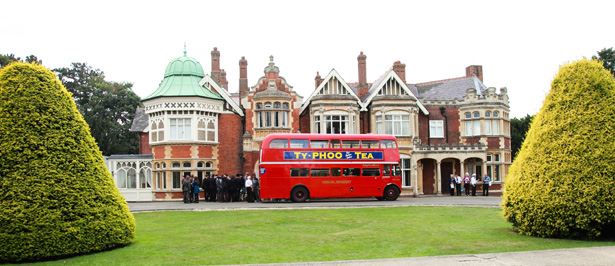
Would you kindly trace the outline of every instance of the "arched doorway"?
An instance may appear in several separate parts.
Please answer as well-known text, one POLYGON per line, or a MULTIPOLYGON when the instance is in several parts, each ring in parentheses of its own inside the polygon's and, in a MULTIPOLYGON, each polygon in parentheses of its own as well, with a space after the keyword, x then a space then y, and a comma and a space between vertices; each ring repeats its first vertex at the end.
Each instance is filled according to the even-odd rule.
POLYGON ((456 175, 460 175, 461 169, 460 160, 455 158, 448 158, 442 160, 440 165, 441 167, 440 174, 441 172, 441 189, 442 195, 450 195, 451 188, 450 187, 450 174, 456 175))
POLYGON ((422 177, 422 190, 423 194, 428 195, 437 194, 436 185, 436 175, 437 161, 434 159, 422 159, 418 161, 420 166, 420 173, 422 177))

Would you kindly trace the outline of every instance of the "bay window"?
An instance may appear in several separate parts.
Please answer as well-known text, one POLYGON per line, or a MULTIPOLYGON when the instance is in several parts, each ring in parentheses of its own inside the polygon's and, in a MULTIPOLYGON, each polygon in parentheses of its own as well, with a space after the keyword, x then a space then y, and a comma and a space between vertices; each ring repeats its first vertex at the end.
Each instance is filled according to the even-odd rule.
POLYGON ((171 140, 184 140, 191 139, 191 119, 187 118, 187 119, 182 118, 180 119, 170 119, 170 136, 171 140))

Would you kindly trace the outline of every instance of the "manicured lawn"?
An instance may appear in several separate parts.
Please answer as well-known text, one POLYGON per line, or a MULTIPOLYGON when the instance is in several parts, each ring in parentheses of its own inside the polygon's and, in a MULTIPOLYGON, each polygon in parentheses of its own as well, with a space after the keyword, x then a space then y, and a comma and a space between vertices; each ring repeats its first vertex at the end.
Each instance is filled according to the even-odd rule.
POLYGON ((166 212, 136 213, 137 237, 135 243, 123 248, 61 260, 37 263, 41 265, 121 265, 182 265, 272 263, 389 258, 517 251, 615 245, 615 241, 581 241, 537 238, 518 235, 500 215, 500 208, 461 207, 394 207, 386 208, 322 209, 302 210, 266 210, 250 211, 166 212))

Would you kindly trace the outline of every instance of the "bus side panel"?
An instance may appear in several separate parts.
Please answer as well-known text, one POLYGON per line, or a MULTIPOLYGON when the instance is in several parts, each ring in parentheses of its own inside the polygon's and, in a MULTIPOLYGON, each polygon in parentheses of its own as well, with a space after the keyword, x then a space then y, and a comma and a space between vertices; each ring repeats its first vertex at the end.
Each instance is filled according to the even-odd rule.
POLYGON ((265 173, 261 175, 261 198, 267 199, 272 198, 276 199, 283 198, 289 198, 290 196, 289 180, 288 176, 290 170, 284 165, 261 165, 261 167, 265 169, 265 173))

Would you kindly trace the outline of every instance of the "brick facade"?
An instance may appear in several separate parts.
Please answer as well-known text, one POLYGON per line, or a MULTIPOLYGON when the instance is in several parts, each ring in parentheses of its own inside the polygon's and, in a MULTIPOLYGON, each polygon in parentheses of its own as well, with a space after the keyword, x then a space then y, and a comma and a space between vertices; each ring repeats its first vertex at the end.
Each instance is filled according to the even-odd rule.
MULTIPOLYGON (((264 76, 248 88, 247 61, 243 56, 239 62, 240 77, 236 94, 229 92, 224 70, 220 68, 220 52, 216 48, 212 51, 211 78, 218 84, 205 88, 226 98, 202 100, 213 110, 204 112, 216 118, 217 141, 212 143, 150 144, 148 132, 140 132, 139 153, 153 153, 155 162, 166 163, 168 169, 154 169, 154 173, 166 170, 167 183, 172 182, 172 159, 193 164, 191 168, 181 169, 182 172, 219 174, 254 173, 259 159, 260 144, 265 136, 272 133, 314 133, 314 116, 323 119, 332 115, 347 117, 348 133, 368 134, 391 129, 383 125, 402 119, 406 132, 396 132, 405 175, 410 174, 408 178, 404 178, 404 193, 421 194, 440 194, 448 191, 446 186, 451 172, 457 175, 468 171, 479 173, 485 170, 486 154, 501 154, 501 181, 505 178, 510 160, 510 129, 508 116, 509 108, 506 89, 502 88, 498 94, 494 88, 484 88, 482 66, 471 66, 466 69, 466 76, 423 83, 407 84, 405 65, 398 61, 379 79, 370 84, 366 79, 366 56, 361 52, 358 58, 358 82, 348 83, 334 70, 324 79, 318 75, 315 79, 316 90, 323 90, 305 101, 282 76, 272 57, 264 70, 264 76), (277 112, 286 112, 288 121, 285 125, 262 121, 258 124, 258 119, 270 119, 277 112), (430 121, 441 121, 442 136, 430 136, 430 121), (489 135, 486 131, 494 125, 485 123, 497 123, 498 133, 489 135), (480 130, 481 134, 467 134, 466 125, 472 125, 472 130, 480 130), (323 89, 334 83, 330 89, 337 92, 328 94, 323 89), (287 109, 270 106, 274 104, 287 105, 287 109), (238 103, 239 109, 230 108, 231 103, 238 103), (206 167, 196 166, 206 162, 206 167)), ((171 188, 154 194, 156 199, 178 198, 182 195, 171 188)), ((497 194, 502 182, 496 182, 490 191, 497 194)), ((189 111, 180 110, 179 114, 187 115, 189 111)), ((171 103, 179 98, 170 98, 171 103)), ((197 120, 191 126, 197 127, 197 120)))

